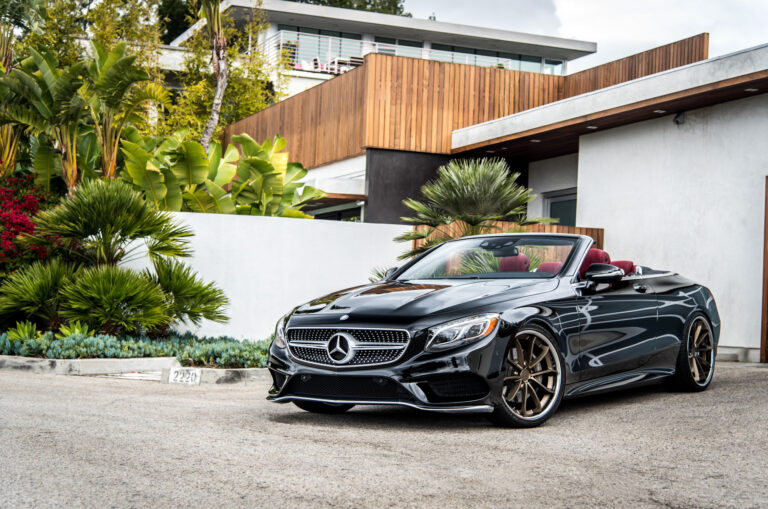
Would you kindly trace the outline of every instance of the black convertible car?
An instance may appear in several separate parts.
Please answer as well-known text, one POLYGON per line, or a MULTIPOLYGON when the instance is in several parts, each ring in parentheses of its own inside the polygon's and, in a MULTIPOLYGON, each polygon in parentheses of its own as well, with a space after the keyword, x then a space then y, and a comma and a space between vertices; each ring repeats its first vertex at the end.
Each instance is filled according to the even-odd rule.
POLYGON ((606 252, 591 248, 594 240, 586 236, 555 234, 501 234, 462 238, 439 245, 397 269, 391 269, 384 281, 341 291, 297 307, 279 321, 270 350, 269 367, 274 383, 267 398, 276 402, 291 402, 308 411, 331 413, 343 412, 357 405, 403 405, 429 411, 485 413, 498 425, 526 427, 539 425, 555 412, 563 398, 664 380, 685 391, 706 390, 713 376, 720 321, 715 301, 708 289, 672 272, 651 269, 626 261, 612 261, 606 252))

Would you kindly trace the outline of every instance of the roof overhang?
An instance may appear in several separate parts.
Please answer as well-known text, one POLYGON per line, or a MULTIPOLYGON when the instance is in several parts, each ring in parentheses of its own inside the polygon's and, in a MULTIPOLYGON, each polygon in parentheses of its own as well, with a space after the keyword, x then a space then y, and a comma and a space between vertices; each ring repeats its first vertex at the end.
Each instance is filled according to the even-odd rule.
POLYGON ((538 107, 502 118, 452 131, 452 153, 470 152, 536 160, 578 151, 578 137, 596 131, 750 96, 768 91, 768 44, 695 63, 538 107))
MULTIPOLYGON (((220 5, 223 12, 229 10, 236 21, 249 19, 251 9, 258 8, 265 12, 269 22, 355 33, 363 33, 412 40, 427 40, 440 43, 513 53, 531 54, 558 59, 569 60, 593 53, 598 49, 596 43, 584 41, 436 21, 357 10, 323 6, 280 0, 263 0, 260 6, 252 0, 224 0, 220 5)), ((199 27, 193 26, 171 43, 176 46, 185 40, 199 27)))

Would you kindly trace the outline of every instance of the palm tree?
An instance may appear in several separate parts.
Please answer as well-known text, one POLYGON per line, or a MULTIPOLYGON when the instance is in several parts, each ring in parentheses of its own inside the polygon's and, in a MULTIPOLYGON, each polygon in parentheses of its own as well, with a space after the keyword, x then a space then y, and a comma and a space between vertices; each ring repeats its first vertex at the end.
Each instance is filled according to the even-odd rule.
MULTIPOLYGON (((0 125, 0 176, 6 176, 13 172, 15 167, 19 140, 22 129, 18 126, 10 124, 0 125)), ((0 25, 0 75, 7 76, 11 71, 13 63, 13 34, 12 27, 7 25, 0 25)), ((12 92, 5 88, 0 88, 0 101, 4 105, 14 101, 14 96, 12 92)))
POLYGON ((497 158, 491 159, 478 159, 453 160, 438 169, 438 177, 420 188, 425 201, 418 201, 410 198, 403 201, 404 205, 415 212, 414 216, 401 218, 404 222, 427 227, 400 235, 394 239, 400 242, 424 241, 421 245, 406 252, 399 259, 412 257, 450 239, 471 235, 498 232, 497 221, 511 221, 520 226, 538 223, 550 223, 556 221, 549 218, 527 218, 527 204, 535 198, 530 189, 518 184, 519 173, 511 173, 505 160, 497 158))
POLYGON ((146 119, 139 112, 140 107, 147 103, 167 104, 170 99, 167 91, 160 85, 151 82, 140 88, 138 84, 149 79, 149 74, 135 65, 136 55, 126 56, 126 42, 120 42, 108 53, 99 43, 92 41, 94 59, 88 63, 88 102, 100 145, 102 176, 109 179, 116 177, 116 167, 120 141, 124 128, 130 123, 139 123, 146 119))
POLYGON ((43 134, 52 140, 54 150, 60 160, 63 180, 71 194, 79 178, 77 146, 80 133, 81 121, 86 114, 86 104, 79 91, 83 83, 84 65, 83 61, 59 70, 56 56, 50 51, 40 52, 34 49, 30 49, 31 56, 24 60, 6 76, 0 77, 0 89, 6 89, 5 93, 15 95, 19 100, 15 102, 5 103, 0 108, 0 126, 8 124, 22 126, 35 135, 43 134))
POLYGON ((207 153, 212 135, 218 124, 223 97, 227 86, 228 74, 228 66, 226 58, 227 41, 222 23, 219 0, 202 0, 199 15, 205 18, 209 37, 211 41, 212 55, 212 65, 214 77, 216 84, 210 117, 203 132, 201 144, 207 153))

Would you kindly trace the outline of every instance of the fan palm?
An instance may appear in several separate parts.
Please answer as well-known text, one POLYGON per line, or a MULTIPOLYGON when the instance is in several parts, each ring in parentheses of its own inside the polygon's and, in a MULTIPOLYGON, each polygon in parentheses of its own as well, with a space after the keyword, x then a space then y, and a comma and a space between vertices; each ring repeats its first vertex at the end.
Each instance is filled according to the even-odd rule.
POLYGON ((394 239, 401 242, 424 240, 420 245, 401 255, 400 259, 409 258, 427 250, 438 244, 454 238, 499 231, 496 221, 511 221, 521 226, 529 224, 555 222, 548 218, 527 218, 527 204, 536 197, 529 189, 518 184, 519 172, 511 173, 505 160, 496 158, 492 159, 478 159, 453 160, 438 169, 438 177, 420 188, 425 200, 405 199, 404 205, 415 212, 414 216, 401 218, 404 222, 427 227, 416 231, 408 232, 394 239))
POLYGON ((72 258, 77 257, 86 265, 114 265, 136 259, 146 253, 153 260, 163 257, 180 257, 189 256, 188 239, 192 234, 189 228, 177 224, 167 212, 158 211, 145 202, 142 196, 120 180, 91 180, 81 183, 68 199, 64 199, 58 206, 40 213, 35 218, 36 225, 34 239, 43 242, 49 238, 59 238, 71 251, 72 258))
POLYGON ((201 144, 207 153, 211 137, 218 123, 224 94, 227 84, 229 73, 226 56, 227 48, 227 41, 220 11, 220 0, 201 0, 199 15, 205 18, 208 34, 211 41, 212 57, 212 68, 216 84, 210 117, 203 132, 201 144))
POLYGON ((120 42, 108 53, 99 43, 92 41, 94 59, 88 63, 87 69, 89 77, 87 89, 89 108, 95 125, 101 151, 101 168, 103 177, 110 179, 115 178, 119 144, 124 128, 130 123, 138 123, 146 120, 140 113, 140 107, 151 101, 165 106, 169 101, 168 92, 160 85, 153 83, 140 87, 139 83, 149 80, 149 74, 135 65, 136 55, 126 55, 126 42, 120 42))
POLYGON ((18 101, 4 103, 0 109, 0 125, 12 124, 24 127, 36 135, 43 134, 53 141, 54 151, 60 161, 60 165, 64 181, 71 194, 78 181, 78 155, 77 148, 82 119, 86 113, 86 104, 79 91, 83 84, 84 63, 80 62, 70 66, 59 69, 57 60, 52 52, 30 49, 31 56, 24 60, 6 76, 0 77, 0 89, 6 89, 5 93, 14 95, 18 101))

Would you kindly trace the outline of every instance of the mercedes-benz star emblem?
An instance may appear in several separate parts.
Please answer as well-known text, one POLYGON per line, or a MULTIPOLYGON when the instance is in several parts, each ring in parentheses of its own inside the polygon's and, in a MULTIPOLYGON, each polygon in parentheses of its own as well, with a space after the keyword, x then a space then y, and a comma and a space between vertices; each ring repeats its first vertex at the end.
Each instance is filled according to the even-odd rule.
POLYGON ((352 335, 344 332, 338 332, 329 339, 327 346, 327 352, 332 361, 337 364, 343 364, 349 362, 355 354, 355 340, 352 335))

